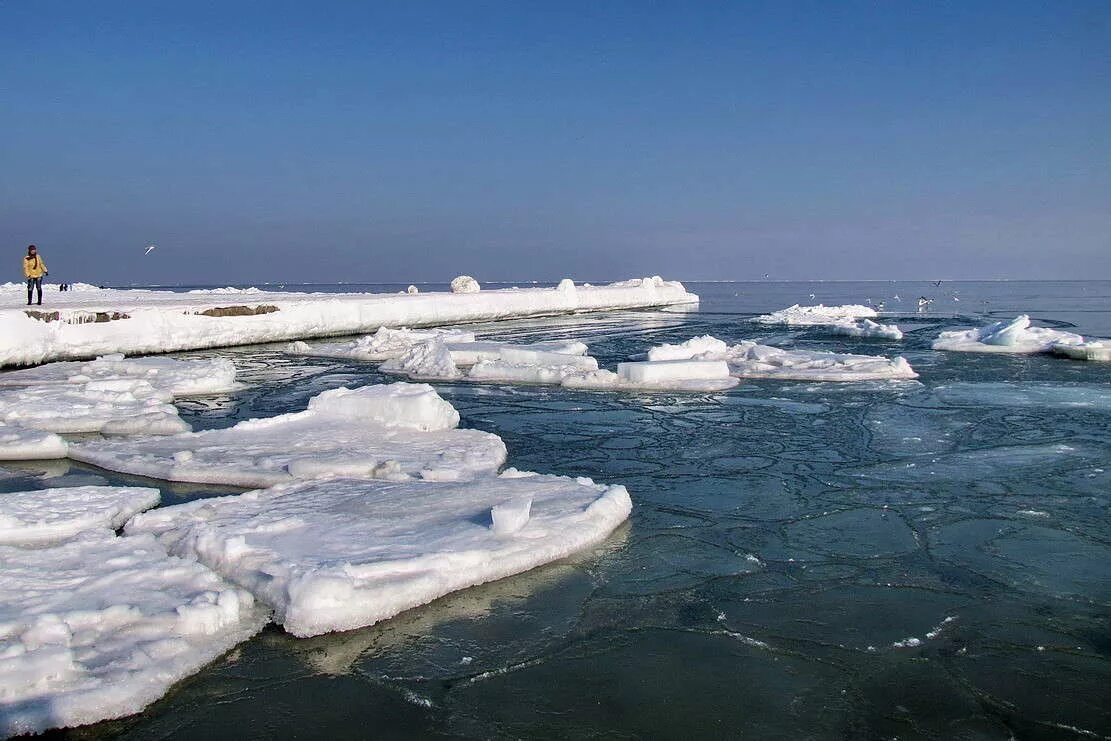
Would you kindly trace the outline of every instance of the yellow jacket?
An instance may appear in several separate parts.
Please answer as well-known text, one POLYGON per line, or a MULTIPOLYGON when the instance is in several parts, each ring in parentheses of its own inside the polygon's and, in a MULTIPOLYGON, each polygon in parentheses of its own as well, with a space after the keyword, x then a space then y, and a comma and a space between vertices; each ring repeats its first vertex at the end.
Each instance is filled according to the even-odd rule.
POLYGON ((25 278, 29 279, 40 278, 47 272, 47 268, 40 255, 36 255, 33 257, 25 256, 23 262, 23 267, 25 278))

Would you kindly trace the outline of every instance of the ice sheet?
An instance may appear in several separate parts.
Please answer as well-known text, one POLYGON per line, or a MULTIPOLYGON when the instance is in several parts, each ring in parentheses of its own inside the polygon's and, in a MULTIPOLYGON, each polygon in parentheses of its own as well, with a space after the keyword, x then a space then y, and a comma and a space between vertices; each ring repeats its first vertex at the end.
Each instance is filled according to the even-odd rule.
POLYGON ((0 422, 32 429, 61 433, 101 432, 107 434, 172 434, 189 430, 189 426, 180 418, 169 393, 154 387, 146 380, 120 378, 112 380, 97 380, 81 383, 51 384, 33 387, 12 387, 0 389, 0 422))
POLYGON ((37 387, 60 384, 77 384, 93 381, 124 380, 144 380, 160 391, 168 393, 172 397, 224 393, 238 389, 235 364, 225 358, 196 359, 186 360, 159 356, 131 358, 117 354, 104 356, 88 362, 63 362, 51 363, 33 368, 0 373, 0 387, 37 387))
POLYGON ((597 544, 630 515, 631 503, 625 487, 596 485, 588 479, 524 474, 511 470, 500 476, 462 483, 391 482, 356 479, 333 479, 284 485, 239 496, 201 500, 153 511, 133 519, 127 533, 154 533, 174 553, 195 557, 274 607, 278 619, 293 635, 306 636, 370 625, 451 592, 532 569, 597 544))
POLYGON ((0 493, 0 545, 39 544, 64 540, 82 531, 98 528, 118 529, 135 514, 157 505, 160 500, 159 490, 151 488, 98 486, 78 486, 6 493, 0 493))
POLYGON ((1012 320, 997 322, 988 326, 975 329, 942 332, 933 343, 933 349, 958 352, 1006 353, 1027 354, 1051 352, 1055 349, 1084 343, 1084 338, 1079 335, 1058 330, 1030 326, 1031 322, 1029 315, 1021 315, 1012 320))
POLYGON ((505 444, 496 435, 471 429, 454 429, 459 420, 457 412, 428 385, 399 383, 388 385, 326 391, 311 399, 305 411, 245 421, 226 429, 183 434, 162 438, 70 442, 69 457, 108 469, 166 480, 250 487, 263 487, 296 479, 335 475, 350 475, 387 478, 418 477, 431 480, 461 479, 495 472, 506 460, 505 444))
POLYGON ((199 563, 168 556, 162 546, 150 535, 118 538, 109 530, 93 530, 52 548, 0 547, 0 736, 42 732, 50 728, 69 727, 135 714, 167 692, 171 686, 259 631, 267 620, 267 611, 245 590, 229 585, 199 563))
POLYGON ((24 428, 19 426, 0 423, 0 460, 33 460, 62 458, 66 456, 68 446, 66 441, 55 433, 24 428))
POLYGON ((820 304, 815 306, 802 306, 795 304, 790 307, 765 315, 755 317, 752 321, 763 324, 781 324, 791 326, 803 326, 826 325, 843 323, 847 320, 853 320, 861 318, 876 318, 877 312, 868 306, 856 305, 825 306, 820 304))

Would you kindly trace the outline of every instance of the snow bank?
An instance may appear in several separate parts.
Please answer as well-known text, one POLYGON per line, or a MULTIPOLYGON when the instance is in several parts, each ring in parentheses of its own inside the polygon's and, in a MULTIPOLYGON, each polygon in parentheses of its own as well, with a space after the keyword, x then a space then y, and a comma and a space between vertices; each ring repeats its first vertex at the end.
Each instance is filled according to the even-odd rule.
POLYGON ((428 385, 397 384, 325 391, 310 400, 306 411, 241 422, 230 428, 155 438, 70 442, 68 457, 112 470, 166 480, 250 487, 264 487, 293 480, 332 475, 345 475, 403 479, 414 476, 430 480, 454 480, 495 473, 506 459, 506 447, 498 436, 477 430, 455 429, 459 414, 428 385))
POLYGON ((167 357, 151 357, 127 358, 119 353, 100 357, 90 362, 56 362, 28 369, 10 371, 0 374, 0 387, 57 385, 126 379, 146 380, 153 387, 175 397, 225 393, 243 388, 236 381, 236 366, 227 358, 195 359, 186 360, 167 357))
POLYGON ((501 476, 462 483, 385 482, 361 479, 334 479, 285 485, 236 496, 202 500, 156 510, 135 518, 127 527, 128 534, 154 533, 173 553, 196 558, 274 607, 277 620, 293 635, 306 636, 367 626, 460 589, 509 576, 568 556, 600 542, 628 517, 632 505, 625 487, 595 485, 591 480, 508 472, 501 476))
POLYGON ((66 456, 68 447, 67 442, 57 434, 0 423, 0 460, 36 460, 62 458, 66 456))
POLYGON ((266 292, 237 296, 174 293, 167 291, 130 291, 108 290, 85 293, 51 293, 50 306, 28 314, 18 292, 0 293, 0 367, 91 357, 120 352, 134 355, 364 333, 382 327, 442 325, 577 312, 666 306, 697 303, 699 297, 686 292, 682 284, 652 278, 601 286, 488 290, 470 294, 434 292, 400 296, 396 294, 318 294, 266 292))
POLYGON ((93 530, 52 548, 0 547, 0 736, 42 732, 50 728, 75 726, 135 714, 167 692, 171 686, 259 631, 267 621, 266 611, 245 591, 227 584, 205 566, 169 555, 151 535, 118 538, 109 530, 93 530))
POLYGON ((435 328, 419 330, 405 327, 397 328, 381 327, 374 335, 368 335, 346 343, 322 343, 311 345, 300 341, 292 343, 286 349, 293 354, 345 358, 370 361, 381 361, 398 357, 417 345, 436 339, 446 342, 475 342, 475 333, 447 328, 435 328))
POLYGON ((83 531, 97 528, 118 529, 135 514, 157 505, 160 500, 159 490, 151 488, 99 486, 78 486, 0 494, 0 545, 40 544, 65 540, 83 531))
POLYGON ((480 284, 472 277, 464 275, 460 275, 453 279, 450 284, 451 289, 453 293, 460 294, 478 293, 480 290, 480 284))
POLYGON ((825 325, 828 331, 833 334, 861 338, 870 338, 896 340, 902 340, 904 335, 897 325, 885 325, 866 319, 861 319, 856 321, 842 321, 825 325))
POLYGON ((155 388, 146 380, 115 379, 35 387, 13 387, 0 389, 0 422, 30 429, 61 433, 98 432, 123 435, 141 433, 159 435, 179 433, 191 429, 178 415, 177 409, 170 403, 172 396, 155 388))
POLYGON ((1028 354, 1052 352, 1056 348, 1062 348, 1059 352, 1067 352, 1063 348, 1084 343, 1084 338, 1076 334, 1046 328, 1030 327, 1031 321, 1028 315, 1021 315, 1012 320, 997 322, 982 328, 942 332, 933 343, 933 349, 960 352, 982 352, 1028 354))
POLYGON ((815 306, 801 306, 797 304, 790 307, 765 315, 754 317, 752 321, 763 324, 779 324, 791 326, 807 326, 836 324, 861 318, 874 318, 878 315, 874 309, 861 305, 824 306, 820 304, 815 306))

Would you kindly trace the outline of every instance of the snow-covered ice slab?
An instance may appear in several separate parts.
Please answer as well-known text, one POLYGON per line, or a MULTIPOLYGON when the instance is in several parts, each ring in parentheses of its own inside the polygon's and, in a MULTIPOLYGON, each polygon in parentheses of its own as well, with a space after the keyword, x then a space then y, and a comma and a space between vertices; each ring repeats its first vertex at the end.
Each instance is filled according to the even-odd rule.
POLYGON ((1093 341, 1089 340, 1077 343, 1065 342, 1054 343, 1050 349, 1053 354, 1077 360, 1098 361, 1107 362, 1111 361, 1111 341, 1093 341))
POLYGON ((0 423, 0 460, 36 460, 62 458, 66 456, 68 448, 66 440, 54 433, 0 423))
POLYGON ((571 375, 562 380, 562 385, 569 388, 596 390, 650 390, 704 392, 720 391, 736 386, 740 381, 731 375, 726 363, 719 360, 678 360, 671 360, 619 363, 617 372, 602 370, 571 375))
POLYGON ((918 376, 902 356, 891 359, 875 356, 844 354, 821 351, 787 350, 745 341, 731 347, 721 340, 708 335, 694 338, 678 345, 661 345, 649 350, 648 357, 652 360, 664 358, 726 361, 731 375, 741 378, 768 378, 809 381, 851 381, 912 379, 918 376))
POLYGON ((497 361, 543 363, 543 359, 535 355, 529 358, 529 353, 580 356, 585 355, 589 347, 580 341, 574 340, 556 340, 517 345, 517 344, 485 341, 473 342, 445 342, 454 363, 458 366, 468 366, 483 362, 493 362, 497 361))
POLYGON ((473 293, 366 294, 316 294, 263 291, 231 294, 207 292, 186 294, 163 291, 113 290, 52 293, 49 307, 28 312, 18 291, 0 292, 0 367, 93 357, 113 353, 132 355, 367 333, 382 327, 433 326, 579 312, 655 307, 697 303, 699 297, 686 291, 681 283, 665 281, 657 276, 600 286, 576 286, 568 279, 555 288, 485 290, 473 293))
POLYGON ((172 396, 167 392, 156 388, 145 380, 122 378, 107 380, 96 380, 80 383, 50 384, 39 386, 0 388, 0 422, 30 429, 61 433, 99 432, 116 435, 139 434, 172 434, 190 430, 189 426, 178 416, 178 410, 171 404, 172 396))
POLYGON ((897 325, 880 324, 869 319, 864 318, 856 321, 839 321, 824 326, 832 334, 859 338, 901 340, 905 336, 897 325))
POLYGON ((435 338, 415 345, 397 357, 385 361, 380 367, 381 372, 403 375, 416 380, 518 381, 536 383, 556 383, 569 372, 598 369, 596 359, 585 355, 588 348, 585 344, 575 340, 531 343, 522 345, 493 342, 448 343, 435 338))
POLYGON ((1021 315, 1012 320, 997 322, 982 328, 942 332, 933 343, 933 349, 946 351, 1029 354, 1051 352, 1055 348, 1084 344, 1084 338, 1077 334, 1046 328, 1032 327, 1029 316, 1021 315))
POLYGON ((137 487, 80 486, 6 493, 0 493, 0 545, 15 545, 38 544, 62 541, 83 531, 98 528, 118 529, 135 514, 155 506, 160 502, 160 494, 157 489, 137 487))
POLYGON ((598 370, 597 360, 591 356, 577 355, 522 349, 503 349, 496 360, 482 361, 470 367, 465 376, 465 380, 480 382, 500 382, 546 384, 558 385, 570 376, 598 370))
POLYGON ((525 474, 511 470, 498 477, 455 483, 395 482, 360 479, 332 479, 283 485, 235 496, 201 500, 152 511, 130 521, 127 533, 154 533, 172 553, 194 557, 274 607, 277 619, 292 635, 307 636, 370 625, 460 589, 517 574, 593 546, 608 536, 630 514, 631 502, 625 487, 596 485, 588 479, 525 474))
POLYGON ((856 305, 825 306, 820 304, 815 306, 801 306, 797 304, 790 307, 765 315, 754 317, 752 321, 763 324, 769 324, 795 326, 808 326, 836 324, 863 318, 871 319, 877 317, 877 312, 868 306, 856 305))
POLYGON ((143 380, 174 398, 186 396, 227 393, 242 388, 236 381, 236 366, 227 358, 194 359, 186 360, 167 357, 151 357, 127 358, 119 353, 100 357, 90 362, 64 362, 52 363, 33 368, 0 373, 0 387, 18 387, 77 384, 93 381, 126 380, 143 380))
POLYGON ((457 429, 459 414, 428 385, 401 383, 324 391, 310 400, 306 411, 241 422, 230 428, 155 438, 70 442, 70 458, 121 472, 166 480, 250 487, 264 487, 293 480, 333 475, 399 478, 414 476, 430 480, 452 480, 494 473, 506 460, 506 447, 498 436, 477 430, 457 429))
POLYGON ((42 732, 50 728, 71 727, 134 714, 165 694, 174 683, 192 674, 264 627, 268 612, 246 591, 228 584, 202 564, 173 557, 150 535, 119 538, 106 528, 86 532, 62 544, 44 548, 0 547, 0 736, 42 732))
POLYGON ((476 341, 474 333, 447 328, 412 329, 405 327, 398 328, 382 327, 374 334, 361 337, 355 340, 343 343, 319 343, 309 344, 299 340, 287 346, 287 351, 294 354, 371 361, 381 361, 399 357, 417 345, 433 340, 464 343, 476 341))

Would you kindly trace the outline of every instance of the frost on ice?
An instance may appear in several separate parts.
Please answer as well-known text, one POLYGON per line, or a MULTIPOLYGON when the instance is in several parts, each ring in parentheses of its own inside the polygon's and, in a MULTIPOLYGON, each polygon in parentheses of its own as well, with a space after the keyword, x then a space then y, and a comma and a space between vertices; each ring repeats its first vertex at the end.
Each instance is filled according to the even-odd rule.
POLYGON ((801 306, 797 304, 790 307, 765 315, 754 317, 752 321, 763 324, 778 324, 792 326, 806 326, 827 325, 853 321, 862 318, 873 319, 877 316, 877 312, 868 306, 856 305, 825 306, 820 304, 815 306, 801 306))
POLYGON ((827 381, 853 381, 912 379, 918 376, 903 357, 888 359, 882 357, 835 353, 822 351, 787 350, 745 341, 732 346, 712 336, 701 336, 676 345, 666 344, 652 348, 648 353, 649 360, 668 359, 675 360, 684 359, 726 361, 730 374, 740 378, 772 378, 788 380, 827 381))
POLYGON ((333 475, 451 480, 495 472, 507 458, 504 443, 494 434, 468 429, 456 429, 460 418, 454 408, 426 384, 396 384, 324 391, 309 401, 306 411, 244 421, 230 428, 155 438, 70 442, 69 457, 108 469, 167 480, 251 487, 263 487, 296 479, 333 475))
POLYGON ((360 479, 332 479, 288 484, 235 496, 195 501, 138 515, 127 527, 128 534, 153 533, 174 554, 195 557, 274 608, 278 619, 292 635, 307 636, 369 625, 457 590, 526 571, 598 544, 629 516, 632 503, 624 486, 599 486, 588 480, 509 471, 498 477, 465 482, 395 482, 360 479))
POLYGON ((157 489, 136 487, 78 486, 0 494, 0 545, 40 544, 64 540, 82 531, 97 528, 118 529, 135 514, 155 506, 160 502, 160 495, 157 489))
POLYGON ((0 546, 0 736, 41 732, 50 728, 76 726, 137 713, 167 692, 171 686, 259 631, 267 621, 267 613, 248 592, 228 584, 203 565, 171 556, 151 535, 119 538, 107 529, 94 529, 47 549, 0 546))
POLYGON ((1045 328, 1032 327, 1029 316, 1021 315, 1012 320, 997 322, 982 328, 942 332, 933 343, 933 349, 946 351, 1029 354, 1054 352, 1057 348, 1063 354, 1069 354, 1065 348, 1084 345, 1084 338, 1077 334, 1045 328))

